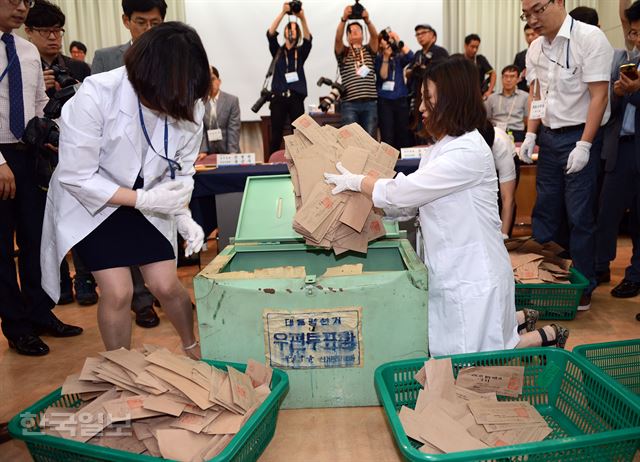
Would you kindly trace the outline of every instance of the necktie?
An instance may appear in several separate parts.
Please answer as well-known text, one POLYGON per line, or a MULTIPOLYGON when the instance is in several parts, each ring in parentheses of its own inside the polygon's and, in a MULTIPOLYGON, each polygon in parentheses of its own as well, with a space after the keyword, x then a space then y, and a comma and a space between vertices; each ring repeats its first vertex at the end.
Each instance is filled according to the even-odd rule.
POLYGON ((17 54, 13 34, 4 33, 0 39, 5 43, 7 56, 8 68, 7 73, 9 89, 10 113, 9 119, 10 123, 10 130, 17 139, 21 139, 25 129, 24 120, 23 91, 21 68, 17 54))

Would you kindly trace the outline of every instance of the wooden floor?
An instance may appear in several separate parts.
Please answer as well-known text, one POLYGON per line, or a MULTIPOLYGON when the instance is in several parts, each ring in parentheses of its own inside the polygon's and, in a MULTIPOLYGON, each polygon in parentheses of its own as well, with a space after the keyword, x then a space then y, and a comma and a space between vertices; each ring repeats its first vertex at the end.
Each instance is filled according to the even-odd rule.
MULTIPOLYGON (((284 410, 280 412, 275 436, 261 458, 261 462, 278 462, 296 460, 308 462, 331 460, 341 462, 376 460, 375 461, 401 461, 381 407, 361 408, 284 410)), ((21 356, 10 350, 4 340, 0 339, 0 421, 6 421, 21 410, 60 386, 67 375, 79 371, 86 357, 103 350, 96 322, 96 307, 82 307, 73 304, 55 308, 56 315, 65 322, 82 326, 85 332, 79 337, 67 339, 44 338, 52 350, 46 357, 34 358, 21 356)), ((612 282, 599 287, 594 293, 591 312, 579 313, 575 320, 562 323, 571 329, 567 350, 579 344, 635 338, 640 337, 640 322, 635 320, 636 313, 640 312, 640 297, 623 300, 611 297, 609 292, 622 278, 630 257, 631 245, 629 239, 621 238, 618 247, 618 257, 612 266, 612 282)), ((161 325, 152 329, 141 329, 134 325, 133 346, 140 346, 144 343, 155 343, 179 352, 179 339, 160 309, 161 325)), ((12 441, 0 447, 0 461, 18 462, 31 460, 23 442, 12 441)), ((191 289, 191 280, 198 267, 179 268, 184 284, 191 289)), ((216 251, 211 250, 203 256, 203 264, 209 263, 216 251)))

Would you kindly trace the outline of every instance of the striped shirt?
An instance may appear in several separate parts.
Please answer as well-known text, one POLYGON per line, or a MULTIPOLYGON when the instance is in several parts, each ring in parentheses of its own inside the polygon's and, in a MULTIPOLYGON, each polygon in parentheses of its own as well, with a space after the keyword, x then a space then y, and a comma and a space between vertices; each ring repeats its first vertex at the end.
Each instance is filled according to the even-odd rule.
POLYGON ((368 44, 358 50, 351 47, 345 48, 342 53, 335 56, 338 62, 342 83, 345 88, 345 94, 341 95, 342 101, 352 101, 364 99, 377 99, 376 81, 374 65, 374 54, 368 44), (364 64, 369 68, 369 73, 363 78, 358 75, 356 70, 364 64))

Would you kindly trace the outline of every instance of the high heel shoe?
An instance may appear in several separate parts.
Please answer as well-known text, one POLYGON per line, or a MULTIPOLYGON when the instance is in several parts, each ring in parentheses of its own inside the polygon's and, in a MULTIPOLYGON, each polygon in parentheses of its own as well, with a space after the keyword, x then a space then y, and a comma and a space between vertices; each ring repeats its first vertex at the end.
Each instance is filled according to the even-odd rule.
POLYGON ((522 310, 524 317, 524 322, 518 325, 518 332, 520 333, 524 331, 531 332, 535 330, 535 325, 539 318, 539 312, 534 309, 526 309, 526 308, 522 310))
POLYGON ((555 346, 558 348, 564 349, 569 335, 569 329, 559 326, 555 324, 551 324, 551 326, 555 332, 555 337, 553 340, 549 340, 545 331, 543 327, 536 330, 540 335, 542 339, 542 344, 540 345, 544 347, 549 346, 555 346))

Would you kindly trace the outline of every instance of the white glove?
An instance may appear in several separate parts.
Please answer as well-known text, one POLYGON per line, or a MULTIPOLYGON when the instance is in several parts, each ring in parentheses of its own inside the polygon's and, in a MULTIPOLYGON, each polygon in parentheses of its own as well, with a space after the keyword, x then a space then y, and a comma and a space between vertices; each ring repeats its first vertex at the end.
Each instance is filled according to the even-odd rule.
POLYGON ((328 173, 324 173, 325 179, 325 183, 330 184, 334 184, 337 186, 331 190, 334 195, 347 190, 360 192, 362 180, 364 179, 364 175, 360 174, 354 174, 350 172, 339 162, 336 165, 337 170, 341 173, 340 175, 328 173))
POLYGON ((569 174, 576 173, 582 170, 588 163, 590 154, 590 149, 593 144, 585 141, 578 141, 575 148, 571 152, 569 155, 566 168, 566 173, 569 174))
POLYGON ((202 249, 204 242, 204 233, 202 228, 187 214, 185 213, 176 215, 176 219, 177 229, 179 233, 184 239, 187 244, 185 251, 185 257, 189 257, 190 255, 198 253, 202 249))
POLYGON ((520 160, 530 165, 533 161, 532 156, 534 151, 537 135, 531 132, 527 132, 524 140, 520 147, 519 156, 520 160))
POLYGON ((145 212, 159 213, 161 214, 174 215, 186 209, 192 193, 192 188, 185 187, 184 184, 178 181, 169 181, 171 182, 162 183, 148 190, 144 190, 140 189, 136 190, 137 194, 135 208, 145 212))

